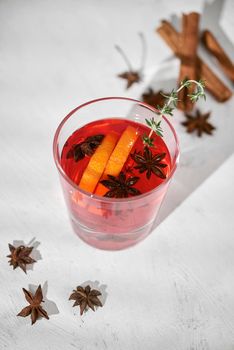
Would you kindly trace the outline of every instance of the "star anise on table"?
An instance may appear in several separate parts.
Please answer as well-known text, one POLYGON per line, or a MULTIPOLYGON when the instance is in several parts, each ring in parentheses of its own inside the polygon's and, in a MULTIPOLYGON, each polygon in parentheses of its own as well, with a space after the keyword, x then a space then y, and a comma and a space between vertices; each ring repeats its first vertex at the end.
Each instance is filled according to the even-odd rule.
POLYGON ((167 93, 165 93, 161 90, 157 91, 153 91, 153 89, 151 88, 149 88, 148 91, 142 94, 142 98, 143 102, 144 102, 150 105, 155 108, 159 107, 158 106, 162 107, 163 106, 165 102, 165 97, 161 94, 167 95, 167 93))
POLYGON ((95 307, 99 306, 101 307, 103 306, 101 302, 97 297, 103 295, 98 290, 92 289, 88 284, 85 288, 81 286, 78 286, 69 297, 69 300, 75 300, 73 307, 78 306, 80 306, 80 315, 82 315, 84 311, 88 308, 90 308, 94 311, 95 311, 95 307))
POLYGON ((213 130, 215 130, 215 128, 212 124, 208 122, 208 120, 210 117, 211 112, 207 112, 203 114, 199 111, 201 110, 196 110, 195 116, 189 114, 185 114, 185 115, 187 119, 186 121, 182 122, 182 125, 186 127, 188 133, 197 132, 197 134, 200 138, 204 132, 205 133, 211 135, 212 135, 213 130))
POLYGON ((121 78, 127 80, 127 84, 126 89, 130 88, 134 83, 137 83, 141 81, 141 76, 139 72, 137 71, 127 71, 125 72, 117 75, 121 78))
POLYGON ((139 33, 139 37, 141 42, 142 50, 141 60, 141 64, 139 69, 134 69, 131 64, 127 56, 123 50, 122 49, 122 48, 117 45, 115 47, 122 57, 126 64, 128 68, 128 70, 118 75, 121 78, 127 80, 127 84, 126 89, 130 88, 134 83, 139 83, 142 79, 142 73, 144 70, 146 55, 146 42, 143 33, 139 33))
POLYGON ((13 265, 13 269, 15 269, 18 267, 20 267, 26 274, 26 265, 29 264, 36 262, 36 260, 35 260, 29 256, 31 253, 33 249, 33 247, 27 247, 23 245, 21 245, 18 247, 14 247, 13 245, 9 244, 8 243, 9 249, 11 254, 7 255, 8 258, 10 258, 9 263, 12 267, 13 265))
POLYGON ((152 173, 162 179, 163 179, 167 178, 162 169, 168 166, 167 165, 167 164, 160 162, 165 158, 166 154, 167 153, 160 153, 153 155, 152 151, 147 147, 145 147, 143 152, 135 152, 131 154, 132 159, 136 162, 137 165, 134 168, 139 170, 140 174, 146 172, 146 176, 149 180, 152 174, 152 173))
POLYGON ((68 159, 72 158, 77 162, 85 157, 85 155, 92 156, 96 149, 101 143, 105 135, 99 134, 97 135, 96 135, 88 137, 82 142, 78 144, 74 144, 67 154, 66 157, 68 159))
POLYGON ((139 177, 130 177, 126 178, 126 176, 123 172, 119 172, 121 173, 116 177, 111 175, 107 175, 108 179, 100 181, 101 185, 102 184, 110 190, 103 196, 110 198, 125 198, 129 196, 134 196, 142 194, 139 190, 133 187, 137 182, 139 179, 139 177))
POLYGON ((43 317, 47 319, 49 319, 49 317, 47 313, 42 307, 40 304, 43 302, 43 296, 42 292, 41 285, 39 285, 34 295, 30 292, 23 288, 23 293, 24 291, 25 298, 29 304, 29 305, 22 309, 17 315, 17 316, 26 317, 30 315, 31 315, 31 319, 32 325, 36 322, 39 317, 43 317))

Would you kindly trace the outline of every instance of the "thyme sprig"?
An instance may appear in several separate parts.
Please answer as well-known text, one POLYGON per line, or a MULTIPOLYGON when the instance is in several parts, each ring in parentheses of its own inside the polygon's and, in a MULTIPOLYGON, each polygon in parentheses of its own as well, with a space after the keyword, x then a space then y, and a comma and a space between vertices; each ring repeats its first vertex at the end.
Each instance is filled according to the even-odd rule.
POLYGON ((192 84, 196 84, 196 90, 192 93, 187 95, 193 103, 197 102, 202 96, 205 100, 206 98, 204 90, 205 84, 203 80, 198 81, 194 80, 185 79, 180 83, 180 87, 176 90, 173 89, 170 94, 171 95, 166 95, 162 94, 165 98, 165 103, 161 108, 158 104, 156 113, 158 116, 157 120, 153 117, 149 119, 145 119, 146 123, 151 129, 149 135, 142 135, 143 144, 149 147, 153 147, 154 143, 154 139, 151 137, 154 131, 158 136, 163 137, 163 131, 161 125, 163 115, 168 115, 173 116, 173 111, 177 106, 178 99, 178 95, 181 90, 185 88, 189 88, 192 84))

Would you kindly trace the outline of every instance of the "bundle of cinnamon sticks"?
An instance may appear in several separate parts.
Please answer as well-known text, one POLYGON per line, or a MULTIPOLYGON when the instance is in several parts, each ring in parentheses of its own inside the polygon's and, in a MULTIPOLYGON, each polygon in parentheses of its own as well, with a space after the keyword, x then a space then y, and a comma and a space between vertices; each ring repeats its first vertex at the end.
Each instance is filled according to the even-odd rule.
MULTIPOLYGON (((205 81, 206 88, 213 96, 217 101, 222 102, 227 101, 232 96, 232 92, 202 59, 198 56, 197 51, 199 39, 211 55, 215 57, 223 71, 232 82, 234 82, 234 65, 214 36, 209 30, 204 30, 200 38, 199 27, 200 14, 193 12, 188 14, 183 14, 182 19, 182 29, 181 33, 177 32, 169 21, 163 20, 160 27, 155 30, 165 41, 175 54, 181 60, 179 77, 178 81, 179 83, 186 78, 187 79, 197 80, 201 79, 205 81)), ((191 101, 187 96, 188 94, 193 92, 194 87, 190 87, 188 91, 183 90, 179 96, 178 108, 189 112, 194 107, 191 101)))

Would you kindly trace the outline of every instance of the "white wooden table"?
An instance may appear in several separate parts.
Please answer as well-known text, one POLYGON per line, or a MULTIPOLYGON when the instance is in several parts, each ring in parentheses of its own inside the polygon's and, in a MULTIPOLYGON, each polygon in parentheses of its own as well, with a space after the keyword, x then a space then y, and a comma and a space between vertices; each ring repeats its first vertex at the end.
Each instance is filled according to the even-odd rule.
MULTIPOLYGON (((166 1, 140 0, 115 1, 47 0, 6 0, 0 2, 0 86, 1 92, 0 115, 0 233, 0 349, 19 350, 79 349, 164 350, 234 350, 234 223, 233 219, 234 203, 233 176, 234 172, 233 99, 225 104, 218 104, 209 97, 207 103, 200 106, 204 110, 212 110, 212 120, 217 129, 212 137, 207 136, 201 139, 186 134, 180 123, 182 116, 178 111, 173 120, 181 141, 181 163, 160 214, 160 224, 144 242, 128 250, 113 252, 100 251, 86 245, 73 234, 69 223, 56 169, 52 157, 52 138, 58 123, 74 107, 87 100, 107 95, 137 97, 151 85, 163 87, 175 83, 179 63, 172 58, 170 50, 153 31, 161 19, 192 10, 203 12, 204 4, 201 0, 194 2, 183 0, 166 1), (115 75, 126 69, 113 44, 119 44, 126 50, 136 68, 140 60, 138 31, 144 32, 148 45, 148 54, 144 82, 124 91, 124 83, 115 75), (41 319, 32 328, 29 318, 17 318, 16 314, 26 305, 21 287, 32 288, 39 283, 43 285, 46 296, 45 308, 49 311, 50 320, 41 319), (72 308, 72 303, 67 300, 73 288, 86 282, 102 290, 104 307, 80 317, 78 308, 72 308), (39 260, 26 275, 19 269, 12 271, 7 262, 8 244, 15 241, 31 242, 36 247, 34 255, 39 260)), ((204 11, 213 15, 205 22, 215 26, 218 38, 225 34, 231 41, 234 29, 233 1, 216 0, 216 6, 223 5, 216 20, 211 0, 204 11), (225 31, 220 33, 218 25, 225 31)))

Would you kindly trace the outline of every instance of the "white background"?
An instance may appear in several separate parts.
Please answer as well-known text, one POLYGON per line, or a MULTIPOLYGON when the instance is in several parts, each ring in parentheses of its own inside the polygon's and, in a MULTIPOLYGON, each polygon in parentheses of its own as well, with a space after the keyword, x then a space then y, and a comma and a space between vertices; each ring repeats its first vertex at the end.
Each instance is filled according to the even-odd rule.
MULTIPOLYGON (((218 104, 209 95, 207 102, 199 105, 203 111, 212 110, 212 122, 217 128, 213 137, 198 138, 194 135, 187 135, 179 122, 184 118, 180 112, 176 113, 173 120, 181 141, 181 163, 164 204, 159 219, 160 224, 145 241, 130 249, 117 252, 100 251, 86 245, 74 235, 69 223, 56 169, 52 157, 52 139, 57 125, 70 110, 87 100, 104 96, 126 96, 137 98, 150 86, 172 88, 178 75, 178 61, 173 58, 170 50, 155 32, 160 20, 194 10, 205 13, 201 26, 209 25, 234 59, 231 42, 234 30, 233 1, 216 0, 214 7, 211 0, 204 8, 204 1, 102 0, 57 0, 1 0, 0 5, 0 231, 0 349, 19 350, 79 349, 168 350, 234 350, 234 260, 233 185, 234 163, 234 137, 233 99, 224 104, 218 104), (113 45, 119 44, 127 53, 135 68, 139 66, 140 56, 139 30, 146 36, 148 51, 144 81, 126 91, 125 82, 115 76, 127 68, 113 45), (45 306, 51 316, 49 321, 42 319, 32 327, 29 319, 15 316, 26 304, 21 287, 32 288, 40 283, 44 286, 45 306), (86 282, 103 291, 104 307, 80 317, 78 308, 72 308, 72 303, 67 300, 73 288, 86 282), (35 245, 34 256, 39 260, 26 275, 19 269, 12 271, 7 262, 8 244, 21 241, 35 245)), ((204 55, 213 67, 214 63, 209 56, 204 55)), ((225 79, 219 69, 218 74, 225 79)))

